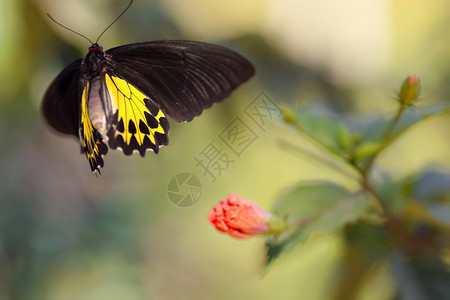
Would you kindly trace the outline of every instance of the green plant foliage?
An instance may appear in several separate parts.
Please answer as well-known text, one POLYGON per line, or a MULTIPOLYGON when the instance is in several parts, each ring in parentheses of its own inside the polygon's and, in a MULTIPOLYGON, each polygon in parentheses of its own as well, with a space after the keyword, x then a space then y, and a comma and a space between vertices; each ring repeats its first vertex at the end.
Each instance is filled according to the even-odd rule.
MULTIPOLYGON (((413 107, 418 98, 420 78, 412 74, 402 84, 403 96, 408 95, 407 101, 398 99, 398 110, 391 118, 381 115, 373 115, 369 118, 333 117, 311 112, 306 107, 297 110, 285 108, 283 112, 285 122, 332 156, 329 160, 338 159, 356 172, 356 178, 352 178, 359 187, 351 191, 333 182, 319 181, 307 181, 297 183, 275 203, 273 213, 285 218, 287 225, 286 230, 280 234, 268 237, 266 244, 267 266, 281 255, 304 243, 311 235, 343 233, 344 248, 337 282, 334 295, 334 299, 348 299, 357 297, 373 270, 382 265, 390 264, 394 276, 397 280, 399 297, 403 299, 445 299, 450 297, 449 283, 450 276, 450 174, 433 169, 428 169, 402 179, 392 178, 385 170, 379 169, 375 180, 372 176, 372 169, 380 154, 404 133, 412 127, 436 116, 448 114, 450 110, 448 106, 413 107), (410 82, 414 90, 409 91, 410 82)), ((313 159, 326 160, 311 154, 313 159)))
POLYGON ((450 227, 450 174, 446 173, 441 173, 437 171, 428 171, 420 175, 415 185, 414 196, 418 202, 422 204, 431 215, 439 221, 450 227))
POLYGON ((440 259, 434 256, 423 257, 418 259, 409 260, 400 252, 394 252, 390 259, 393 273, 398 283, 398 294, 403 299, 448 299, 448 295, 450 295, 450 287, 449 282, 450 278, 448 268, 440 259))
POLYGON ((387 118, 381 115, 359 120, 355 122, 350 121, 353 135, 359 137, 358 141, 354 146, 353 158, 358 166, 363 169, 368 167, 376 156, 389 144, 393 142, 397 139, 405 132, 413 126, 427 120, 431 117, 450 112, 448 106, 441 105, 439 106, 432 106, 417 108, 401 109, 397 115, 398 119, 387 118))
POLYGON ((351 136, 344 124, 338 118, 316 113, 307 109, 300 109, 296 112, 285 108, 284 113, 284 118, 287 124, 294 124, 299 131, 305 134, 317 142, 327 150, 339 155, 347 156, 351 145, 351 136))
POLYGON ((369 202, 363 193, 359 192, 353 193, 339 186, 329 182, 306 182, 300 183, 278 201, 275 206, 274 211, 278 214, 287 218, 287 224, 292 226, 292 230, 284 234, 269 241, 266 245, 269 249, 268 258, 269 262, 281 252, 290 250, 297 244, 304 241, 312 234, 330 234, 339 230, 345 225, 355 221, 366 213, 369 202), (295 223, 300 222, 300 226, 295 223))

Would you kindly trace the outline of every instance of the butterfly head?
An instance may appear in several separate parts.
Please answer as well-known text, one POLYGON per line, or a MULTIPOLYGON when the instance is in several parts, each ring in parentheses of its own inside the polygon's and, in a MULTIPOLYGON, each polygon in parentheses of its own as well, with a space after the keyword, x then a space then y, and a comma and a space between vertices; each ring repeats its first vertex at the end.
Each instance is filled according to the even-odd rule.
POLYGON ((99 43, 95 43, 93 44, 89 47, 89 51, 103 51, 103 49, 102 45, 98 44, 99 43))

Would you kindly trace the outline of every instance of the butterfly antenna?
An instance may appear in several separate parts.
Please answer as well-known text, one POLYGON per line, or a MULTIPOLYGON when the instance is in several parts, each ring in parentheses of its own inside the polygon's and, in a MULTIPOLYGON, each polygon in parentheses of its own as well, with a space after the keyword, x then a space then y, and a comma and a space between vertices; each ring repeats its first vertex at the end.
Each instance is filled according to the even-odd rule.
POLYGON ((99 36, 96 41, 96 43, 97 43, 102 35, 117 21, 129 8, 132 4, 134 0, 130 0, 129 4, 128 5, 123 11, 109 26, 105 28, 101 34, 99 36))
POLYGON ((93 44, 91 40, 85 36, 66 26, 55 20, 51 15, 47 13, 47 16, 54 22, 60 26, 80 36, 87 40, 92 44, 93 44))

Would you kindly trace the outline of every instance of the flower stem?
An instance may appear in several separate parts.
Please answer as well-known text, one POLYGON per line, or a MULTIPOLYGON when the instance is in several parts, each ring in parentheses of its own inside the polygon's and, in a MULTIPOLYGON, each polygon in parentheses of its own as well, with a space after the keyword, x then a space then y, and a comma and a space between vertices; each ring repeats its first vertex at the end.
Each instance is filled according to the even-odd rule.
POLYGON ((403 104, 401 102, 395 116, 387 128, 384 134, 381 142, 381 146, 378 151, 371 156, 365 167, 359 168, 356 164, 354 166, 360 174, 361 178, 360 182, 361 186, 367 193, 372 195, 373 199, 377 204, 381 210, 383 215, 388 218, 392 217, 392 214, 387 206, 370 183, 369 179, 369 175, 375 160, 381 152, 389 143, 392 137, 392 134, 400 119, 404 111, 406 106, 403 104))
POLYGON ((390 210, 370 183, 367 173, 361 173, 361 180, 360 182, 361 186, 366 193, 372 195, 372 198, 379 207, 381 211, 383 216, 388 218, 392 215, 390 211, 390 210))
POLYGON ((362 171, 365 174, 369 174, 372 167, 375 160, 378 156, 385 148, 385 146, 389 143, 392 136, 393 131, 397 125, 404 111, 406 106, 404 104, 400 104, 400 105, 398 109, 394 118, 387 128, 385 133, 384 134, 381 142, 381 146, 377 152, 372 155, 362 171))
POLYGON ((400 105, 394 118, 387 129, 383 137, 383 142, 387 141, 390 137, 393 131, 398 123, 405 108, 405 105, 401 104, 400 105))
POLYGON ((310 222, 311 218, 312 217, 306 217, 299 220, 296 220, 292 222, 290 222, 286 224, 287 228, 294 228, 301 227, 305 225, 309 222, 310 222))

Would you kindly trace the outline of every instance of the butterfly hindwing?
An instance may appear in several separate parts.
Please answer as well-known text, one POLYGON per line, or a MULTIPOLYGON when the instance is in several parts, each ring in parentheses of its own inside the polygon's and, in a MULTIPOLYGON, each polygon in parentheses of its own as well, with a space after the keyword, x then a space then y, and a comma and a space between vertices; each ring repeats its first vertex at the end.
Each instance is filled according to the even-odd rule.
POLYGON ((107 153, 108 149, 105 143, 103 142, 103 138, 99 131, 93 126, 90 114, 89 113, 89 101, 90 95, 98 91, 93 91, 90 86, 92 84, 88 81, 82 93, 81 102, 81 107, 79 127, 79 136, 82 149, 86 156, 90 165, 91 169, 94 173, 100 173, 100 167, 103 167, 104 164, 103 160, 103 156, 107 153))
POLYGON ((224 99, 240 84, 245 81, 253 75, 254 69, 249 61, 237 53, 222 46, 190 41, 152 41, 150 42, 138 43, 121 46, 110 49, 105 52, 106 59, 109 67, 131 82, 140 90, 151 97, 154 102, 165 112, 178 122, 189 121, 200 114, 203 110, 224 99))
POLYGON ((168 139, 169 123, 163 111, 144 94, 132 84, 126 80, 113 75, 105 74, 105 79, 110 98, 113 103, 113 110, 108 132, 107 130, 108 144, 112 149, 121 148, 126 155, 130 155, 135 151, 139 152, 141 156, 144 156, 146 151, 150 149, 157 153, 160 146, 168 145, 168 139))

